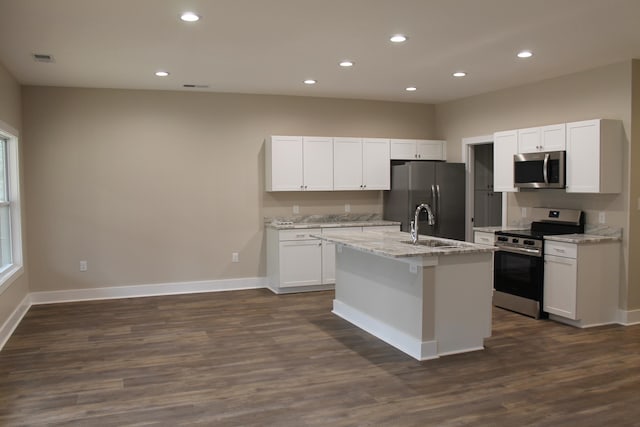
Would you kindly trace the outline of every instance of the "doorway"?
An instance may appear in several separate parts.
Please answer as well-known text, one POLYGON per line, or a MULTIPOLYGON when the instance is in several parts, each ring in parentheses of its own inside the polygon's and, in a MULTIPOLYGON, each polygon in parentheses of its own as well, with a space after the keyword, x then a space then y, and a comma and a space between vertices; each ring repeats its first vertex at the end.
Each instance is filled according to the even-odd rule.
POLYGON ((473 227, 505 226, 506 213, 506 193, 497 193, 493 191, 493 135, 477 137, 467 138, 462 139, 462 157, 467 169, 467 177, 466 192, 467 196, 466 209, 466 241, 473 241, 473 227))
POLYGON ((495 193, 493 190, 493 142, 486 144, 473 145, 474 157, 474 206, 472 222, 474 227, 500 226, 502 222, 502 202, 501 193, 495 193))

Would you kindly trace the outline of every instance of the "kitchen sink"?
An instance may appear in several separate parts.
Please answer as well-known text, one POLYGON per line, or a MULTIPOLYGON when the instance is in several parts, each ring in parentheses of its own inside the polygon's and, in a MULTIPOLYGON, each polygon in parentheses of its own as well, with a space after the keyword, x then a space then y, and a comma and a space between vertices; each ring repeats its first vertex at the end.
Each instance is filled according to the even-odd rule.
POLYGON ((458 244, 453 244, 450 242, 444 242, 436 240, 430 239, 420 240, 414 244, 411 240, 400 242, 403 243, 413 245, 417 245, 429 247, 440 248, 459 248, 465 246, 458 244))

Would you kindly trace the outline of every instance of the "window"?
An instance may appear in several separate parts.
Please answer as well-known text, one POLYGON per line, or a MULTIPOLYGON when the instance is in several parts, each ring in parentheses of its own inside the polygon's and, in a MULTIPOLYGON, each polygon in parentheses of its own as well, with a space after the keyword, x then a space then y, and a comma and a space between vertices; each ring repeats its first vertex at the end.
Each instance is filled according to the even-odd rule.
POLYGON ((8 180, 8 172, 7 149, 8 139, 4 138, 0 138, 0 271, 7 269, 12 263, 13 258, 11 240, 11 204, 9 195, 8 180))
POLYGON ((20 197, 18 150, 18 143, 17 132, 0 120, 0 293, 8 287, 10 283, 22 273, 22 244, 21 240, 22 232, 21 226, 20 197))

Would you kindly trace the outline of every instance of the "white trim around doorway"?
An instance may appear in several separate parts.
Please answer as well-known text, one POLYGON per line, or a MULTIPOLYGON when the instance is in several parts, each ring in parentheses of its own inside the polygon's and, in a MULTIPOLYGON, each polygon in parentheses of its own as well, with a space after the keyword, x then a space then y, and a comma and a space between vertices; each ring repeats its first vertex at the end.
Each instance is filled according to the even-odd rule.
MULTIPOLYGON (((467 241, 473 241, 473 227, 472 220, 474 208, 474 195, 472 190, 473 186, 473 180, 474 172, 473 167, 474 161, 473 152, 470 146, 492 143, 494 142, 493 135, 478 136, 465 138, 462 139, 462 160, 465 164, 466 174, 466 181, 465 188, 466 192, 465 221, 465 237, 467 241)), ((502 191, 502 227, 506 226, 507 220, 507 193, 502 191)))

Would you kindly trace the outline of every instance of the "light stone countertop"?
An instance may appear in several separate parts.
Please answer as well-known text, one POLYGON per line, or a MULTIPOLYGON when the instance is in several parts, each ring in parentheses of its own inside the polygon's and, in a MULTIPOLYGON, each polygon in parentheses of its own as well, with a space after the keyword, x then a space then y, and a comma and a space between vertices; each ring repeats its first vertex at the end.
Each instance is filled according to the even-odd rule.
POLYGON ((448 239, 444 239, 421 235, 419 241, 437 241, 448 245, 443 247, 432 247, 402 242, 410 241, 410 234, 403 232, 365 231, 349 233, 333 234, 329 232, 312 236, 323 240, 353 248, 358 250, 392 258, 409 257, 454 255, 464 254, 494 252, 497 248, 490 246, 448 239))
POLYGON ((279 230, 294 229, 325 228, 362 227, 379 226, 385 226, 400 225, 400 222, 383 220, 379 214, 360 214, 347 213, 343 214, 321 215, 309 215, 288 217, 270 218, 265 218, 265 226, 279 230))
POLYGON ((621 240, 621 236, 606 236, 602 235, 580 234, 568 234, 566 235, 553 235, 544 237, 545 240, 562 242, 569 243, 579 244, 592 243, 597 243, 617 241, 621 240))
MULTIPOLYGON (((552 235, 544 236, 544 240, 555 241, 578 244, 595 243, 617 241, 621 241, 621 228, 613 227, 597 224, 599 225, 585 224, 585 234, 574 234, 552 235)), ((474 231, 487 232, 493 233, 497 231, 510 231, 522 229, 527 227, 521 227, 509 226, 505 227, 497 226, 492 226, 490 227, 474 227, 474 231)))

